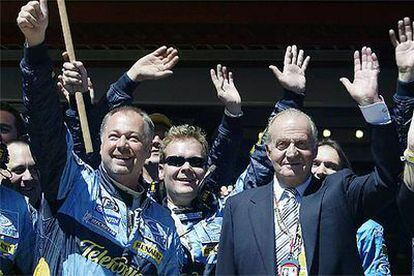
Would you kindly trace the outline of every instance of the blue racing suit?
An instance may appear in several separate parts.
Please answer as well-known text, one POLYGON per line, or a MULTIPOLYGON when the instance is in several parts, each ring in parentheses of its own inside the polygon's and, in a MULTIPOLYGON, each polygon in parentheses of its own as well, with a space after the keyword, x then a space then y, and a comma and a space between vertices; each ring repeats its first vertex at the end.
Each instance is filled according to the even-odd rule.
POLYGON ((35 246, 35 238, 34 231, 28 204, 23 195, 0 184, 0 275, 17 274, 31 274, 33 270, 33 253, 35 246))
POLYGON ((381 225, 372 220, 367 220, 357 231, 357 243, 358 251, 362 261, 362 265, 364 269, 364 275, 391 275, 390 265, 387 254, 385 244, 383 229, 381 225))
MULTIPOLYGON (((184 210, 172 210, 174 219, 185 254, 183 273, 194 275, 202 274, 206 275, 210 275, 214 274, 217 260, 217 252, 223 213, 223 205, 217 202, 214 206, 210 206, 210 210, 203 210, 197 207, 184 210)), ((218 128, 218 134, 213 143, 208 155, 208 166, 215 165, 216 169, 208 179, 206 184, 206 188, 216 194, 219 187, 230 183, 232 178, 232 167, 237 157, 237 153, 242 137, 241 117, 231 117, 224 114, 221 122, 218 128)), ((127 74, 123 74, 117 81, 111 85, 105 97, 101 99, 94 111, 94 119, 102 120, 98 118, 103 116, 98 114, 104 110, 108 110, 123 105, 132 104, 132 94, 138 84, 130 79, 127 74)), ((83 142, 81 138, 79 122, 75 110, 70 109, 66 111, 66 118, 69 125, 75 141, 75 151, 86 160, 92 164, 97 164, 97 154, 85 156, 83 142)), ((153 198, 157 192, 149 188, 149 193, 153 198)))
MULTIPOLYGON (((44 197, 39 215, 37 247, 40 252, 36 269, 38 273, 48 272, 52 275, 135 275, 145 274, 178 275, 182 265, 183 253, 174 224, 169 212, 142 193, 126 193, 111 180, 102 166, 97 171, 85 164, 73 153, 73 141, 64 124, 53 82, 51 61, 47 54, 47 49, 44 44, 25 49, 21 67, 23 78, 24 104, 28 110, 29 132, 32 140, 31 149, 36 159, 42 178, 42 189, 44 197)), ((141 185, 143 179, 137 180, 137 186, 141 185)))
POLYGON ((182 209, 172 209, 172 215, 176 223, 177 231, 180 236, 181 243, 184 247, 185 255, 183 273, 190 275, 214 275, 217 261, 217 253, 223 217, 223 205, 219 205, 216 209, 211 211, 194 208, 182 209))
MULTIPOLYGON (((218 128, 218 133, 213 142, 210 149, 207 162, 208 166, 216 165, 216 169, 209 180, 208 187, 213 193, 217 194, 221 185, 228 185, 233 182, 236 176, 234 173, 237 156, 242 139, 241 117, 233 117, 223 114, 221 122, 218 128)), ((101 122, 105 114, 110 110, 117 107, 125 105, 132 105, 133 101, 133 93, 140 83, 131 80, 125 72, 116 82, 111 85, 105 96, 100 99, 96 106, 91 106, 88 115, 91 127, 92 137, 98 137, 101 122)), ((74 149, 80 158, 95 168, 100 164, 100 155, 98 154, 100 146, 100 142, 98 138, 93 139, 94 153, 90 154, 85 154, 79 121, 75 107, 75 101, 71 100, 70 108, 66 112, 66 121, 71 132, 75 143, 74 149)), ((88 93, 84 93, 85 102, 90 104, 90 98, 88 98, 88 93)), ((153 191, 149 188, 151 195, 159 191, 153 191)), ((158 196, 153 197, 160 199, 159 204, 163 198, 158 196)))

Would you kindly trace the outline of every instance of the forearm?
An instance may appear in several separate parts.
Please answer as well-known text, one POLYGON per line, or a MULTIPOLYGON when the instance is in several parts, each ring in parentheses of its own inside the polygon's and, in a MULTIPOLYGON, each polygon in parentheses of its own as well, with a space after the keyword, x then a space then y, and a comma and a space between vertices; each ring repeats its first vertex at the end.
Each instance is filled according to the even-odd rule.
POLYGON ((47 53, 46 45, 42 44, 35 47, 24 49, 24 57, 21 63, 21 70, 23 78, 23 102, 28 111, 28 129, 31 140, 31 149, 41 173, 42 179, 42 189, 45 194, 47 199, 55 199, 58 187, 55 183, 59 183, 60 175, 65 163, 66 157, 66 144, 65 139, 66 129, 63 123, 62 113, 59 104, 59 100, 55 88, 55 84, 52 78, 52 63, 47 53))
POLYGON ((399 141, 401 150, 405 150, 407 146, 407 135, 411 120, 414 109, 414 82, 405 83, 398 80, 397 85, 397 90, 393 98, 395 105, 393 112, 394 119, 396 123, 399 141))
POLYGON ((130 79, 125 72, 116 82, 111 85, 105 97, 108 111, 119 106, 132 104, 133 98, 133 93, 136 88, 140 83, 134 81, 130 79))
POLYGON ((208 188, 215 193, 219 192, 219 187, 223 185, 228 185, 233 182, 233 178, 235 177, 235 165, 238 158, 238 154, 242 138, 242 117, 233 117, 223 114, 222 120, 218 130, 218 134, 213 143, 208 156, 208 166, 216 165, 216 169, 213 173, 210 182, 212 186, 208 188))

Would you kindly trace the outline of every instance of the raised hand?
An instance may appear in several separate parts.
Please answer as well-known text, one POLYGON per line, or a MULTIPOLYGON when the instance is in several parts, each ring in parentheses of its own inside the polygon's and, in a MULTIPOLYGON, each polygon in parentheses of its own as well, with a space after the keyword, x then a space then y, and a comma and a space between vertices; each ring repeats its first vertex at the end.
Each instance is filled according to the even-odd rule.
MULTIPOLYGON (((63 75, 59 75, 58 78, 57 86, 58 88, 58 92, 65 98, 68 103, 69 101, 69 92, 65 87, 63 79, 63 75)), ((88 89, 90 96, 92 105, 93 104, 95 104, 94 91, 93 84, 90 78, 89 77, 87 78, 88 84, 88 89)))
POLYGON ((410 82, 414 80, 414 40, 413 36, 414 26, 414 21, 411 23, 410 17, 406 17, 402 20, 398 20, 398 34, 399 40, 397 39, 395 31, 393 29, 389 30, 390 39, 395 48, 395 53, 396 63, 398 67, 399 75, 399 80, 405 82, 410 82))
POLYGON ((285 53, 284 62, 283 72, 280 71, 276 66, 272 65, 269 66, 275 76, 283 87, 288 90, 301 94, 305 93, 306 83, 305 73, 311 57, 307 56, 304 60, 304 51, 300 49, 298 54, 296 45, 292 46, 288 46, 285 53))
POLYGON ((241 108, 241 98, 239 93, 234 83, 233 76, 233 72, 228 72, 226 67, 218 63, 216 71, 214 69, 210 69, 211 79, 216 89, 219 100, 224 104, 227 111, 234 115, 238 115, 242 113, 241 108))
POLYGON ((164 78, 169 76, 173 74, 172 68, 175 66, 179 59, 177 49, 170 47, 162 46, 153 52, 141 58, 129 69, 127 73, 128 77, 135 81, 154 80, 164 78))
POLYGON ((357 101, 360 106, 368 105, 377 102, 381 101, 378 95, 378 75, 380 71, 379 63, 376 54, 372 52, 371 48, 367 47, 363 47, 361 51, 361 58, 358 50, 354 52, 354 80, 352 84, 347 78, 343 77, 340 80, 354 100, 357 101))
MULTIPOLYGON (((69 92, 65 87, 62 74, 61 74, 56 78, 58 78, 57 85, 58 91, 66 100, 69 104, 69 92)), ((95 97, 94 91, 93 84, 90 78, 88 76, 87 78, 88 86, 88 90, 90 95, 91 103, 94 104, 95 102, 95 97)), ((69 57, 67 52, 66 51, 62 53, 62 57, 64 62, 69 62, 69 57)), ((84 92, 86 91, 82 91, 80 92, 84 92)))
POLYGON ((63 85, 63 89, 67 91, 67 93, 71 94, 77 92, 84 92, 88 91, 88 81, 87 72, 82 62, 77 61, 73 62, 66 62, 63 64, 62 75, 60 81, 63 85))
POLYGON ((26 38, 26 42, 29 47, 35 46, 40 44, 44 41, 45 37, 45 33, 48 25, 48 13, 47 0, 41 0, 39 1, 31 1, 26 4, 21 9, 16 20, 18 26, 26 38))

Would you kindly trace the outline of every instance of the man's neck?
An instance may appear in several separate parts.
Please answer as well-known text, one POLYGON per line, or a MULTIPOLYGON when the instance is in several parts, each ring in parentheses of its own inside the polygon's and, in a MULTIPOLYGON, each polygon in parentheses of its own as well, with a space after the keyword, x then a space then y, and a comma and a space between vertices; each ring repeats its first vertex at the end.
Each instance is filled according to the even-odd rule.
POLYGON ((150 163, 146 164, 145 163, 142 174, 146 182, 150 183, 154 181, 157 182, 159 181, 158 172, 158 164, 150 163))
POLYGON ((187 208, 191 207, 191 201, 183 201, 179 202, 172 200, 167 194, 167 205, 168 209, 172 210, 177 209, 187 208))

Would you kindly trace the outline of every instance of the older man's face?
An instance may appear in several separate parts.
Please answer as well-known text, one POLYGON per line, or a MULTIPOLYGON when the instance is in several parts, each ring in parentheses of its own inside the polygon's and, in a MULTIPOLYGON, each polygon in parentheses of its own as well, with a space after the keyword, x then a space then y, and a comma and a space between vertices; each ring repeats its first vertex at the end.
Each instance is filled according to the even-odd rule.
POLYGON ((130 179, 134 179, 138 180, 139 175, 141 174, 145 159, 149 156, 150 142, 146 141, 144 135, 144 121, 142 116, 132 111, 120 111, 108 118, 106 125, 101 137, 102 141, 100 153, 104 167, 110 176, 120 183, 125 185, 130 179))
POLYGON ((275 170, 275 175, 282 186, 295 187, 301 184, 310 176, 311 172, 312 163, 316 153, 315 145, 313 144, 311 130, 309 122, 307 118, 303 116, 294 116, 286 114, 286 115, 275 119, 269 129, 270 142, 267 146, 267 153, 272 163, 275 170))

